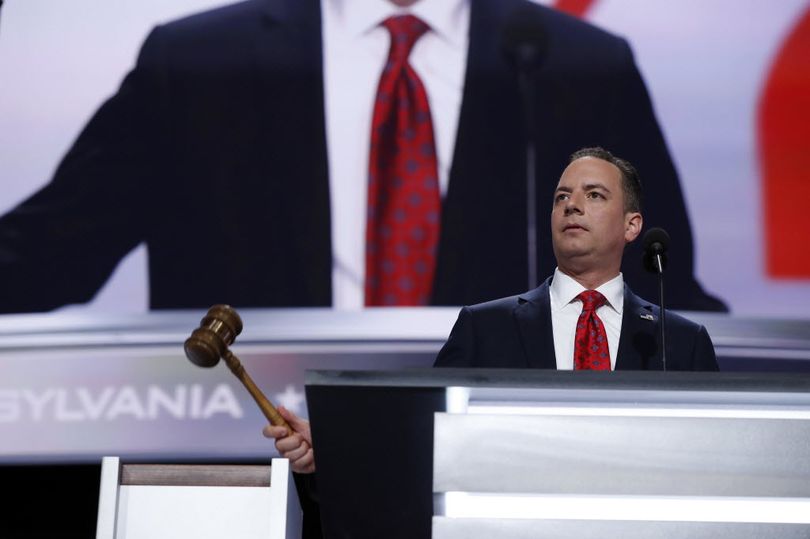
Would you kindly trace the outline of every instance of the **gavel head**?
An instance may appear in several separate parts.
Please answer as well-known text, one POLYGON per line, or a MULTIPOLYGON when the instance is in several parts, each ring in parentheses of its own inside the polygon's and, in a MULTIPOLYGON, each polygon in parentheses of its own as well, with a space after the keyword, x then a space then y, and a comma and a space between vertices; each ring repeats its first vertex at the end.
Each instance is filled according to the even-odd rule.
POLYGON ((185 354, 191 362, 198 366, 205 367, 214 367, 223 355, 241 332, 243 327, 242 321, 238 314, 229 305, 213 305, 201 321, 200 327, 194 330, 191 335, 184 343, 185 354))

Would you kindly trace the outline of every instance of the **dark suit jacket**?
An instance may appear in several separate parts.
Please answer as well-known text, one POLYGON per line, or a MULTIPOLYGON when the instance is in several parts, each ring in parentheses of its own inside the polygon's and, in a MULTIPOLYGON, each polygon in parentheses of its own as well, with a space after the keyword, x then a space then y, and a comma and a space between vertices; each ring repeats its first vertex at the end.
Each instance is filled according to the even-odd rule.
MULTIPOLYGON (((218 302, 244 307, 326 306, 331 304, 330 202, 325 130, 320 10, 318 0, 253 0, 199 14, 156 28, 146 40, 135 67, 116 94, 94 115, 58 168, 53 181, 0 220, 0 312, 37 311, 90 300, 125 255, 142 241, 148 246, 151 308, 202 308, 218 302)), ((540 62, 534 108, 539 132, 536 189, 540 214, 538 255, 540 275, 552 272, 554 263, 544 208, 550 209, 553 190, 571 152, 586 145, 602 145, 634 163, 647 183, 648 225, 667 228, 672 238, 668 285, 674 309, 717 310, 725 306, 704 293, 693 277, 691 232, 678 179, 629 48, 623 40, 554 10, 534 5, 531 20, 548 44, 540 62)), ((468 62, 454 158, 443 209, 433 305, 463 305, 512 294, 527 288, 525 133, 516 75, 501 50, 499 28, 512 9, 525 4, 525 0, 472 0, 468 62)), ((639 248, 631 246, 624 274, 636 290, 654 296, 655 280, 642 273, 639 248)))
MULTIPOLYGON (((437 367, 543 368, 556 369, 556 360, 552 328, 549 292, 551 277, 539 287, 523 294, 463 308, 447 342, 440 351, 435 362, 437 367)), ((637 296, 625 285, 621 333, 615 366, 615 370, 662 370, 663 366, 659 340, 660 308, 637 296)), ((667 310, 666 315, 667 371, 717 371, 718 367, 712 342, 705 328, 667 310)))

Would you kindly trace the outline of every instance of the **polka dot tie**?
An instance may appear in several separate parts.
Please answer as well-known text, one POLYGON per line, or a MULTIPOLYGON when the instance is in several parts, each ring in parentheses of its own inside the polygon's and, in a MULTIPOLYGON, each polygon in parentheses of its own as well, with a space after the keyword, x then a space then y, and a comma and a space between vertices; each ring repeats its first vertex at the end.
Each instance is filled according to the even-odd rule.
POLYGON ((610 357, 606 332, 603 323, 596 313, 596 310, 607 302, 606 298, 596 290, 586 290, 578 295, 577 299, 581 300, 583 308, 576 325, 574 356, 574 365, 576 370, 611 370, 610 357))
POLYGON ((414 43, 429 29, 425 23, 411 14, 387 19, 382 23, 391 34, 391 45, 386 64, 380 78, 373 116, 369 170, 366 245, 365 305, 370 306, 393 305, 425 305, 429 303, 435 269, 439 230, 440 200, 433 128, 427 95, 421 81, 407 60, 414 43))

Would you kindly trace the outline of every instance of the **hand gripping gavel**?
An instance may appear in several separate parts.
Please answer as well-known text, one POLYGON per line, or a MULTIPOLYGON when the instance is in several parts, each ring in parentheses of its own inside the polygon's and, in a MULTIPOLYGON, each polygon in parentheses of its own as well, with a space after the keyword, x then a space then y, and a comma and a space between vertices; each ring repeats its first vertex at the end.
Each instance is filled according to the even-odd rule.
POLYGON ((270 423, 276 426, 284 426, 292 434, 292 430, 270 401, 266 397, 256 385, 246 371, 240 361, 228 348, 235 340, 236 336, 241 333, 243 326, 240 316, 229 306, 220 304, 211 307, 201 321, 199 328, 195 329, 184 344, 185 353, 188 359, 197 366, 209 368, 215 366, 222 357, 231 371, 244 385, 270 423))

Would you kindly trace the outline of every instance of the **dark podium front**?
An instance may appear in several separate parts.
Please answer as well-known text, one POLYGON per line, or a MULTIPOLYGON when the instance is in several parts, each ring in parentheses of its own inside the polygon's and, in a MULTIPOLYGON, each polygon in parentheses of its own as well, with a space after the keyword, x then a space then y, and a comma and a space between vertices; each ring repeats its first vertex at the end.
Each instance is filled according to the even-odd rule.
POLYGON ((305 383, 318 468, 317 479, 325 537, 474 539, 480 537, 599 537, 605 534, 627 537, 808 537, 810 528, 810 377, 805 374, 736 373, 569 372, 509 370, 417 369, 393 372, 345 371, 309 371, 305 383), (587 505, 595 501, 617 507, 599 517, 582 517, 564 504, 587 505), (588 443, 588 454, 577 452, 588 443))

